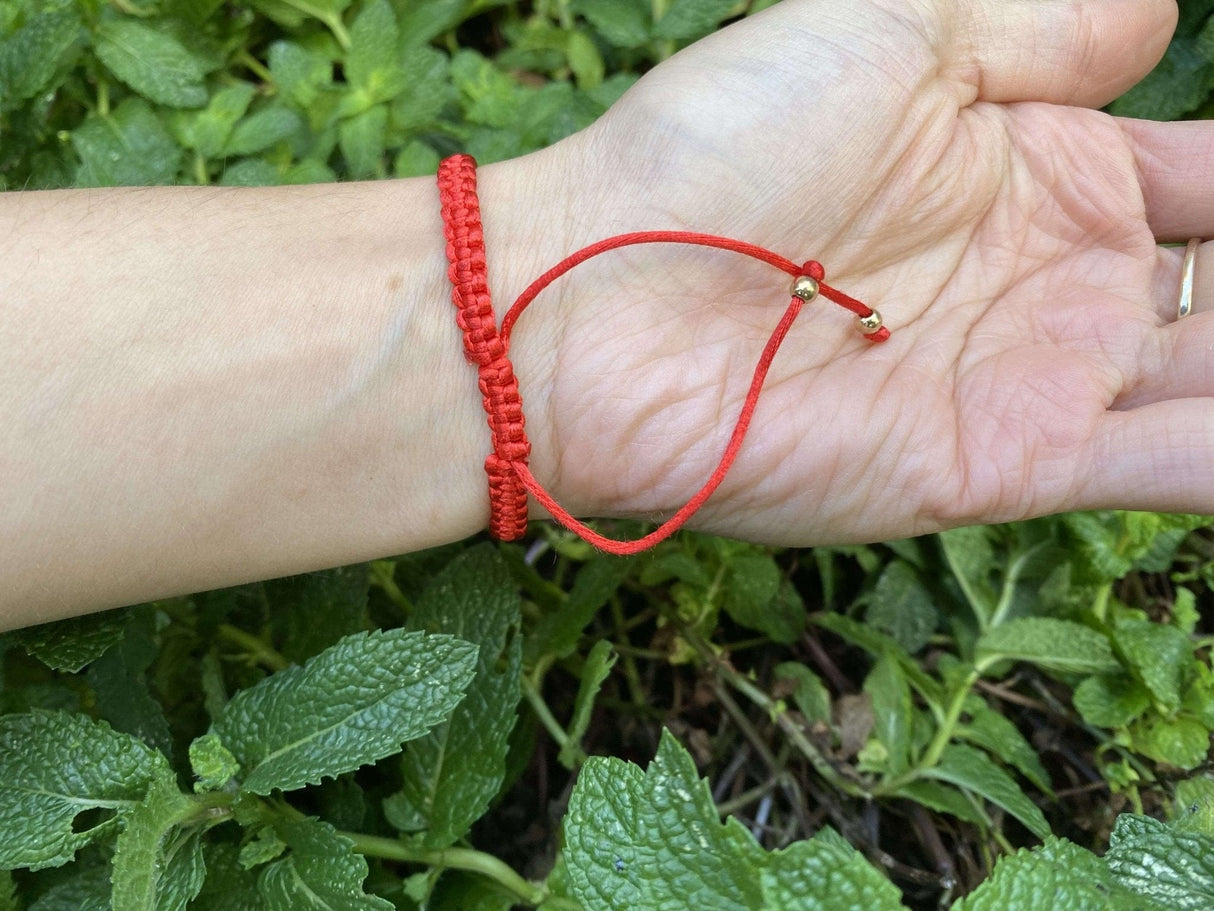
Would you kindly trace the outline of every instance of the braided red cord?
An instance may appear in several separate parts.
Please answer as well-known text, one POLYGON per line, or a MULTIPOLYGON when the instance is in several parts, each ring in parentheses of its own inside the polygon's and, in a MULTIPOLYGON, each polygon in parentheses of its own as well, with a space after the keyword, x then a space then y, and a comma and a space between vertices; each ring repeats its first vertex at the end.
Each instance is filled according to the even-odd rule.
MULTIPOLYGON (((740 451, 772 361, 805 302, 795 294, 763 350, 732 434, 719 463, 707 482, 684 506, 652 532, 635 541, 618 541, 602 536, 569 514, 536 479, 527 465, 531 445, 525 436, 521 397, 508 355, 509 335, 522 312, 546 286, 582 262, 607 251, 641 243, 679 243, 714 247, 740 253, 767 263, 794 277, 809 276, 819 283, 819 294, 864 318, 875 312, 863 303, 823 283, 825 272, 820 263, 811 260, 801 266, 761 247, 728 238, 690 232, 660 231, 629 233, 605 239, 572 254, 535 280, 509 308, 498 331, 488 289, 484 242, 476 191, 475 161, 468 155, 455 155, 441 162, 438 178, 454 303, 458 310, 457 321, 463 331, 466 358, 478 366, 482 394, 495 448, 486 461, 491 501, 490 533, 502 540, 514 540, 525 534, 528 491, 543 505, 557 522, 606 552, 619 555, 634 554, 661 542, 684 524, 717 489, 740 451)), ((873 342, 884 342, 891 334, 883 326, 864 337, 873 342)))

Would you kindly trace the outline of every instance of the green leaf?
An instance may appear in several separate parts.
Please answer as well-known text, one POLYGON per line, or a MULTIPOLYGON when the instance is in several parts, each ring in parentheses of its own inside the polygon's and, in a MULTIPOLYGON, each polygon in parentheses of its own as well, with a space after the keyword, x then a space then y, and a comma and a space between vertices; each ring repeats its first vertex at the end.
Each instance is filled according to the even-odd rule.
POLYGON ((1026 661, 1054 671, 1096 674, 1117 671, 1120 666, 1106 637, 1082 624, 1051 618, 1033 617, 1013 620, 994 628, 979 639, 976 648, 978 667, 983 670, 1002 659, 1026 661))
POLYGON ((654 30, 655 37, 676 40, 692 40, 706 35, 715 29, 737 5, 736 0, 673 0, 666 12, 656 24, 654 30))
POLYGON ((344 71, 347 81, 365 96, 368 104, 374 104, 394 98, 406 86, 406 75, 402 68, 398 50, 399 33, 395 15, 387 0, 373 0, 356 17, 350 29, 351 44, 344 63, 344 71))
POLYGON ((74 179, 77 186, 163 185, 174 183, 183 153, 149 106, 139 98, 128 98, 107 117, 95 117, 87 120, 71 133, 72 146, 82 161, 74 179))
POLYGON ((10 872, 6 870, 0 870, 0 911, 20 911, 17 902, 15 883, 10 872))
POLYGON ((891 636, 910 654, 916 653, 926 645, 939 623, 938 612, 933 598, 922 583, 916 570, 904 561, 896 560, 886 567, 868 599, 866 617, 869 624, 891 636))
POLYGON ((1009 718, 992 709, 976 696, 973 703, 967 705, 970 717, 967 723, 958 727, 957 736, 981 747, 1018 770, 1037 787, 1047 794, 1052 793, 1048 775, 1037 753, 1009 718))
POLYGON ((273 789, 292 790, 360 767, 397 752, 402 742, 418 737, 447 717, 459 702, 473 674, 476 646, 447 637, 395 630, 350 635, 304 664, 278 672, 234 696, 214 728, 246 773, 243 788, 257 794, 269 794, 273 789))
POLYGON ((963 821, 979 825, 983 820, 983 816, 966 795, 952 786, 920 779, 902 786, 895 792, 895 796, 903 797, 914 801, 934 811, 949 814, 963 821))
POLYGON ((954 744, 945 748, 938 766, 922 771, 925 777, 945 781, 968 790, 1001 807, 1021 821, 1031 832, 1042 839, 1050 834, 1050 828, 1042 812, 1020 789, 1012 778, 982 752, 967 746, 954 744))
POLYGON ((53 712, 0 716, 0 869, 27 867, 36 870, 69 862, 78 848, 114 833, 121 815, 129 812, 141 800, 152 782, 172 774, 164 757, 128 735, 115 732, 107 724, 79 715, 53 712), (72 830, 78 814, 100 810, 101 820, 89 819, 82 832, 72 830))
POLYGON ((683 911, 689 907, 702 911, 731 911, 761 907, 762 897, 757 875, 766 857, 749 832, 733 819, 721 824, 706 783, 699 779, 692 759, 667 730, 663 732, 657 754, 646 771, 615 758, 591 757, 580 772, 564 822, 567 886, 572 896, 594 911, 683 911))
POLYGON ((385 150, 385 131, 387 123, 388 111, 386 105, 377 105, 343 121, 339 129, 339 144, 347 165, 349 175, 354 178, 368 178, 378 176, 383 166, 382 160, 385 150))
POLYGON ((831 700, 829 692, 819 677, 807 667, 797 662, 784 662, 773 668, 776 679, 793 681, 795 685, 792 695, 797 708, 809 724, 817 722, 829 723, 831 719, 831 700))
POLYGON ((495 882, 484 877, 463 873, 459 871, 447 871, 443 875, 426 905, 427 911, 510 911, 516 907, 518 897, 495 882))
POLYGON ((352 850, 354 844, 320 820, 306 818, 297 820, 279 820, 274 826, 292 850, 289 856, 268 866, 259 877, 259 890, 270 911, 395 911, 394 905, 384 899, 366 893, 362 885, 368 873, 367 862, 352 850))
POLYGON ((29 906, 29 911, 111 911, 110 896, 111 892, 110 873, 108 865, 90 867, 48 889, 36 902, 29 906))
POLYGON ((392 122, 397 129, 410 132, 430 127, 440 120, 440 116, 444 109, 455 100, 456 94, 450 76, 450 59, 444 54, 428 46, 411 46, 401 64, 405 80, 404 88, 391 103, 392 122))
POLYGON ((849 642, 863 649, 878 658, 885 654, 889 654, 896 658, 914 689, 930 702, 938 704, 943 700, 944 693, 939 683, 927 674, 902 648, 894 639, 843 614, 830 612, 814 614, 810 619, 817 625, 834 633, 849 642))
POLYGON ((614 0, 608 4, 598 0, 575 0, 573 10, 584 17, 606 41, 620 48, 639 48, 651 39, 651 5, 649 0, 614 0))
POLYGON ((468 687, 466 696, 447 721, 408 746, 402 758, 402 788, 386 806, 391 820, 407 831, 423 830, 419 840, 428 847, 445 847, 463 837, 488 806, 503 782, 510 733, 515 725, 521 673, 520 598, 507 567, 494 547, 486 545, 469 550, 448 564, 421 597, 410 624, 455 635, 479 646, 475 675, 468 687))
POLYGON ((89 666, 86 677, 95 697, 98 714, 117 731, 131 735, 171 758, 173 747, 172 735, 161 702, 153 695, 149 686, 148 669, 156 658, 159 644, 155 636, 155 613, 145 609, 136 612, 126 628, 124 637, 89 666))
POLYGON ((189 758, 191 767, 197 779, 194 785, 194 790, 200 793, 221 788, 240 773, 239 763, 214 732, 210 732, 195 739, 189 746, 189 758))
POLYGON ((273 43, 268 50, 269 69, 278 89, 301 109, 308 109, 316 99, 321 89, 332 82, 332 63, 325 55, 292 42, 279 40, 273 43))
POLYGON ((832 829, 824 829, 808 841, 797 842, 784 850, 771 855, 769 864, 760 874, 764 911, 905 911, 898 889, 832 829))
POLYGON ((1051 837, 1041 846, 1031 851, 1021 850, 1011 856, 1000 859, 990 877, 973 892, 954 906, 954 911, 1039 911, 1050 907, 1067 911, 1151 911, 1135 901, 1135 896, 1118 885, 1103 862, 1095 855, 1071 843, 1051 837))
POLYGON ((751 553, 729 559, 722 606, 737 623, 765 633, 776 642, 788 644, 796 640, 804 629, 805 619, 804 607, 794 588, 790 584, 785 592, 781 592, 783 577, 772 555, 764 553, 751 553))
POLYGON ((1160 624, 1145 620, 1126 619, 1118 622, 1113 630, 1113 641, 1130 666, 1152 695, 1166 710, 1173 711, 1180 706, 1181 699, 1181 684, 1185 670, 1192 661, 1192 647, 1188 635, 1173 626, 1160 624))
POLYGON ((251 187, 280 185, 282 176, 276 166, 270 162, 259 158, 250 158, 241 160, 225 168, 220 181, 222 186, 238 186, 251 187))
POLYGON ((549 654, 557 658, 566 658, 575 651, 583 632, 597 613, 615 593, 638 565, 636 559, 622 558, 598 553, 579 569, 566 602, 556 610, 545 613, 528 636, 526 647, 529 663, 534 663, 541 655, 549 654))
POLYGON ((1150 695, 1143 684, 1124 672, 1096 675, 1084 680, 1074 691, 1072 698, 1074 705, 1087 723, 1098 726, 1112 728, 1125 726, 1143 713, 1150 705, 1150 695))
POLYGON ((419 140, 412 140, 400 149, 395 157, 392 169, 394 176, 404 178, 422 176, 429 176, 435 174, 440 163, 440 156, 432 147, 419 140))
MULTIPOLYGON (((238 156, 251 155, 262 151, 279 142, 289 138, 301 128, 302 122, 298 114, 288 108, 278 105, 272 105, 252 113, 235 125, 223 149, 224 156, 238 156)), ((330 571, 330 573, 359 573, 359 566, 330 571)))
POLYGON ((0 109, 16 107, 18 103, 32 98, 48 88, 57 71, 71 65, 82 30, 78 10, 70 7, 40 12, 28 18, 23 26, 0 42, 0 109))
POLYGON ((1197 832, 1179 832, 1152 818, 1128 815, 1119 816, 1104 860, 1117 881, 1128 889, 1157 903, 1170 911, 1206 911, 1214 906, 1214 838, 1197 832))
POLYGON ((576 696, 571 720, 567 730, 568 742, 560 751, 558 760, 568 768, 573 768, 582 741, 590 722, 595 701, 603 683, 609 675, 618 657, 608 639, 596 642, 587 656, 581 671, 578 692, 576 696))
POLYGON ((244 115, 253 99, 255 90, 248 82, 239 82, 219 90, 212 96, 204 109, 181 114, 178 121, 181 142, 205 157, 215 157, 221 155, 235 125, 244 115))
POLYGON ((271 605, 285 608, 279 612, 276 639, 281 637, 280 652, 295 664, 311 658, 343 637, 365 630, 370 626, 367 607, 370 584, 369 566, 365 563, 272 580, 263 583, 266 598, 271 605))
POLYGON ((864 682, 864 690, 872 697, 872 711, 875 722, 874 733, 877 739, 885 748, 887 756, 885 771, 892 776, 905 771, 909 767, 912 714, 913 710, 910 687, 898 663, 890 655, 883 655, 876 663, 864 682))
POLYGON ((112 903, 125 911, 182 911, 198 893, 206 876, 198 830, 183 834, 176 827, 195 810, 195 802, 180 792, 171 777, 153 782, 145 798, 127 817, 124 829, 118 838, 114 856, 112 879, 113 886, 112 903))
POLYGON ((235 846, 224 842, 207 842, 203 847, 206 872, 206 879, 199 895, 189 906, 189 911, 265 911, 266 905, 258 891, 256 878, 241 867, 238 861, 238 851, 235 846))
POLYGON ((1195 768, 1207 759, 1210 749, 1210 732, 1199 720, 1181 715, 1174 718, 1148 717, 1132 725, 1130 729, 1131 745, 1138 752, 1152 759, 1186 770, 1195 768))
POLYGON ((94 49, 97 56, 114 75, 140 94, 152 101, 174 107, 200 107, 207 102, 207 94, 203 81, 206 69, 202 61, 171 36, 143 22, 124 17, 102 21, 94 35, 94 49))
POLYGON ((998 564, 995 554, 996 531, 988 526, 973 526, 948 530, 937 535, 945 555, 946 560, 972 609, 983 625, 993 616, 998 598, 992 582, 992 576, 998 564))
POLYGON ((129 607, 116 610, 62 620, 18 630, 10 634, 15 642, 23 647, 27 653, 54 669, 71 673, 77 672, 96 659, 122 638, 124 630, 131 616, 129 607))
POLYGON ((576 78, 579 88, 590 89, 602 84, 605 73, 605 64, 594 42, 582 31, 574 31, 568 34, 566 53, 570 68, 576 78))

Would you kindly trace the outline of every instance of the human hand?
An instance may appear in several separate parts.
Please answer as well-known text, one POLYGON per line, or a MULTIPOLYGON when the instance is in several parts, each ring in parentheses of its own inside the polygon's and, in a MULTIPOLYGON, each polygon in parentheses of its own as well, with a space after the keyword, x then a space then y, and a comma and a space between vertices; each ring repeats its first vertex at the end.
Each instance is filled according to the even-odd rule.
MULTIPOLYGON (((940 0, 924 3, 789 0, 705 39, 653 70, 591 129, 561 145, 599 201, 570 216, 586 240, 626 231, 667 228, 723 234, 826 265, 828 282, 882 311, 893 338, 874 347, 854 333, 850 317, 823 301, 804 312, 778 356, 738 462, 695 523, 707 530, 784 544, 890 539, 967 523, 996 522, 1073 509, 1108 507, 1214 512, 1214 279, 1199 283, 1194 315, 1175 323, 1181 252, 1158 244, 1214 232, 1214 192, 1206 179, 1214 159, 1214 125, 1128 122, 1095 111, 1146 74, 1165 49, 1177 9, 1167 0, 940 0)), ((554 378, 544 412, 528 394, 527 360, 517 358, 535 446, 534 469, 578 515, 650 515, 673 512, 708 477, 726 443, 760 349, 787 301, 787 277, 727 252, 665 247, 616 252, 582 266, 518 323, 516 349, 533 319, 549 323, 555 346, 536 370, 554 378)))

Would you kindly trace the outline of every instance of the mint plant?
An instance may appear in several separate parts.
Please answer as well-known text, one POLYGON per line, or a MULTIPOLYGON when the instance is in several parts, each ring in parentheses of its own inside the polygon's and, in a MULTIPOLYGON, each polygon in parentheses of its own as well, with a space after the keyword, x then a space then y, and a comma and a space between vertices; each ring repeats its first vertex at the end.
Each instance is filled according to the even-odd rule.
MULTIPOLYGON (((470 542, 360 565, 126 608, 0 636, 0 911, 352 909, 822 909, 1204 909, 1214 905, 1214 668, 1214 527, 1207 518, 1137 513, 1086 513, 869 546, 782 551, 686 533, 637 558, 613 559, 546 527, 526 547, 470 542)), ((277 184, 432 174, 441 156, 462 148, 489 162, 538 149, 593 121, 648 67, 733 18, 761 11, 767 0, 249 0, 50 0, 0 4, 0 180, 6 188, 159 184, 277 184)), ((1111 107, 1116 114, 1162 118, 1209 114, 1214 80, 1214 1, 1185 0, 1178 35, 1158 71, 1111 107)))

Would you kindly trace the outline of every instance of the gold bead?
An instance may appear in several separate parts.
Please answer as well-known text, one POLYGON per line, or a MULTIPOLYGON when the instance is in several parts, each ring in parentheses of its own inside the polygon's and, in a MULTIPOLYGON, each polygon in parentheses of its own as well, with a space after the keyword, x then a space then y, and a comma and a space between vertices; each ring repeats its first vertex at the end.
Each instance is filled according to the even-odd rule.
POLYGON ((796 278, 792 284, 791 290, 791 294, 801 299, 807 303, 812 301, 819 295, 819 283, 813 278, 807 275, 801 275, 796 278))
POLYGON ((856 322, 858 330, 865 335, 870 335, 879 331, 883 326, 883 321, 879 312, 875 310, 868 316, 857 317, 856 322))

